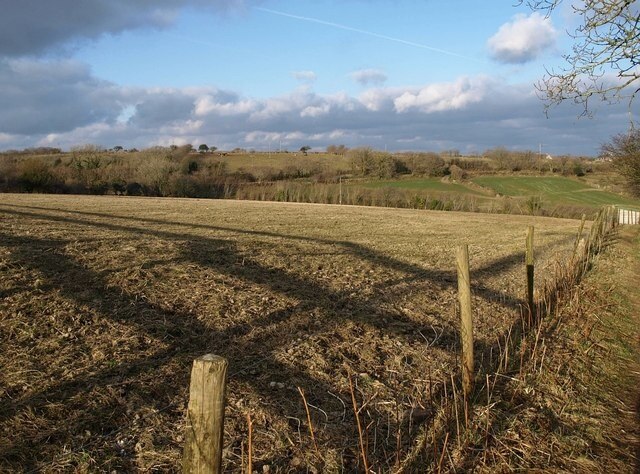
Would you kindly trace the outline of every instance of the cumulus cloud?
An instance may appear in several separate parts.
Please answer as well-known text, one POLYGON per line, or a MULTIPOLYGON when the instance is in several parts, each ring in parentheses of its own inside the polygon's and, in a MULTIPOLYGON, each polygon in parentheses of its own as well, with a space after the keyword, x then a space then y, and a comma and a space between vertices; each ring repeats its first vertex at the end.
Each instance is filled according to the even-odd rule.
POLYGON ((374 89, 369 89, 360 94, 359 98, 359 102, 370 111, 374 111, 389 110, 393 109, 394 99, 403 93, 408 89, 402 88, 372 88, 374 89))
POLYGON ((132 91, 95 78, 91 74, 88 67, 82 63, 70 60, 51 62, 38 62, 30 60, 0 60, 0 101, 3 105, 0 111, 0 129, 5 133, 16 134, 64 132, 94 122, 114 122, 132 98, 132 91))
POLYGON ((317 78, 316 72, 308 70, 303 70, 305 71, 295 71, 291 73, 292 77, 301 82, 314 82, 317 78))
POLYGON ((324 101, 317 95, 303 88, 284 96, 265 99, 256 102, 255 107, 248 118, 255 122, 259 122, 272 119, 276 121, 281 120, 285 117, 295 117, 301 115, 301 111, 310 107, 315 107, 322 106, 324 101))
POLYGON ((318 117, 326 115, 330 112, 330 104, 325 103, 319 106, 309 106, 303 109, 300 113, 300 117, 318 117))
POLYGON ((0 143, 10 143, 14 138, 15 137, 11 135, 6 133, 0 133, 0 143))
POLYGON ((164 89, 146 93, 141 96, 141 101, 136 104, 134 113, 128 121, 133 125, 147 128, 152 127, 156 127, 168 124, 181 123, 193 118, 195 106, 194 97, 179 89, 164 89))
POLYGON ((416 109, 427 113, 461 109, 473 103, 480 102, 490 88, 490 80, 484 77, 476 78, 471 78, 463 77, 451 83, 440 83, 428 85, 418 90, 405 92, 394 100, 395 109, 399 112, 406 112, 412 109, 416 109))
POLYGON ((186 6, 197 6, 201 8, 225 9, 242 7, 245 2, 241 0, 130 0, 60 0, 52 1, 30 0, 3 1, 0 19, 0 56, 11 57, 39 54, 64 45, 74 40, 83 39, 95 39, 104 34, 115 34, 128 30, 144 27, 162 28, 172 24, 180 9, 186 6))
POLYGON ((384 83, 388 78, 386 74, 382 71, 378 69, 362 69, 353 72, 349 75, 354 81, 363 86, 372 85, 380 85, 384 83))
POLYGON ((518 14, 510 21, 502 25, 494 36, 489 39, 487 44, 492 57, 500 62, 518 64, 529 62, 539 56, 554 45, 558 34, 550 19, 534 11, 531 15, 518 14))
POLYGON ((109 147, 116 144, 137 148, 175 143, 211 143, 220 148, 248 147, 266 150, 270 142, 280 141, 283 147, 298 149, 302 144, 319 148, 338 142, 350 146, 366 145, 380 148, 437 150, 454 147, 464 151, 480 151, 498 145, 533 149, 543 139, 547 150, 557 153, 595 153, 599 145, 626 125, 625 106, 607 108, 607 115, 600 121, 575 121, 575 108, 560 106, 548 121, 544 118, 541 105, 530 85, 512 85, 485 77, 463 77, 451 82, 424 85, 420 87, 380 87, 367 90, 355 97, 345 93, 323 95, 304 88, 276 97, 262 99, 249 97, 211 87, 187 88, 128 88, 95 78, 87 66, 76 61, 35 62, 28 60, 0 60, 0 149, 18 148, 37 145, 68 147, 85 143, 93 143, 109 147))
POLYGON ((223 116, 232 116, 243 115, 255 110, 255 101, 250 99, 241 99, 235 95, 228 95, 222 94, 218 91, 214 91, 198 97, 195 101, 195 115, 202 116, 214 113, 223 116))

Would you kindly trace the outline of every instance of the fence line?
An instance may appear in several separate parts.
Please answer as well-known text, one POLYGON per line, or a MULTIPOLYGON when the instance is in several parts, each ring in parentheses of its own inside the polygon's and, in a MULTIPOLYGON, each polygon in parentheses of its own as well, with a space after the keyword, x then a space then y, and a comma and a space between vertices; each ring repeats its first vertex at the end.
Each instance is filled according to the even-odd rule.
POLYGON ((635 225, 640 224, 640 211, 618 208, 618 223, 621 225, 635 225))
MULTIPOLYGON (((640 212, 618 209, 614 206, 606 206, 599 211, 587 236, 583 237, 585 218, 583 217, 575 242, 572 257, 564 263, 557 262, 555 278, 546 284, 534 295, 533 225, 528 228, 526 243, 526 257, 527 275, 526 288, 529 317, 526 321, 523 314, 522 325, 515 324, 509 331, 502 347, 497 366, 482 366, 474 373, 473 346, 473 328, 467 244, 458 248, 456 262, 459 286, 459 301, 461 313, 462 393, 466 421, 469 404, 473 404, 481 387, 474 390, 474 380, 483 376, 488 379, 492 371, 497 375, 508 369, 509 357, 532 328, 539 324, 541 317, 552 316, 559 303, 563 301, 590 268, 596 255, 602 250, 608 235, 616 226, 625 222, 621 218, 627 219, 628 213, 635 213, 636 223, 640 223, 640 212), (537 314, 532 319, 534 307, 537 314)), ((192 372, 183 467, 184 474, 216 474, 220 471, 223 443, 224 404, 227 361, 220 357, 210 354, 195 360, 192 372)), ((436 450, 436 430, 446 436, 440 457, 440 465, 445 452, 450 433, 447 427, 451 417, 445 413, 447 420, 440 419, 439 428, 435 428, 438 416, 434 416, 431 430, 433 442, 436 450)), ((447 399, 451 396, 455 407, 457 420, 458 395, 455 387, 461 382, 454 382, 452 373, 451 384, 452 394, 447 395, 445 381, 443 397, 447 399)), ((412 452, 406 458, 409 464, 416 461, 416 452, 412 452)), ((421 450, 426 446, 427 432, 423 432, 424 441, 420 443, 421 450)), ((460 434, 458 426, 457 439, 460 444, 460 434)), ((432 463, 437 458, 435 451, 432 463)), ((522 351, 520 363, 525 355, 522 351)))

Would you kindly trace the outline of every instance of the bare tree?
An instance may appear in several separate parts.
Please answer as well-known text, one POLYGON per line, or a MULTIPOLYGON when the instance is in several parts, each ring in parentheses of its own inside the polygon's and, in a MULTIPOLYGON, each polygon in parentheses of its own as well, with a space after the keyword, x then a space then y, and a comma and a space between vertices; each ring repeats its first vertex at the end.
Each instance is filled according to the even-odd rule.
MULTIPOLYGON (((640 57, 640 3, 636 0, 570 0, 572 9, 581 19, 579 25, 573 33, 569 33, 574 40, 572 51, 564 56, 566 64, 558 69, 547 69, 546 74, 538 83, 537 87, 546 103, 546 108, 557 105, 568 99, 584 107, 581 115, 591 115, 590 102, 592 98, 598 98, 609 103, 616 103, 622 100, 628 100, 629 108, 640 89, 640 57)), ((548 15, 561 4, 564 0, 520 0, 520 4, 525 3, 533 10, 544 12, 548 15)))
POLYGON ((627 133, 619 134, 613 137, 610 142, 603 145, 601 149, 601 154, 604 158, 613 160, 614 165, 626 180, 629 191, 635 196, 640 197, 640 129, 634 129, 627 133))

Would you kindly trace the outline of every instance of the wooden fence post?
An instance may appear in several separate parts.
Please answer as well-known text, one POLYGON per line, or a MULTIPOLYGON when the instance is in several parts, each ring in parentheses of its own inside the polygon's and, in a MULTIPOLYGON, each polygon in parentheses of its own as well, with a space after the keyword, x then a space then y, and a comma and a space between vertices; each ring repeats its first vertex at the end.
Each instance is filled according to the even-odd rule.
POLYGON ((526 263, 527 285, 527 298, 530 322, 532 321, 534 313, 534 226, 529 226, 528 229, 526 243, 526 263))
POLYGON ((610 227, 611 229, 615 229, 617 225, 617 209, 615 205, 611 205, 613 206, 610 206, 610 227))
POLYGON ((183 473, 188 474, 222 474, 221 462, 222 456, 225 398, 226 375, 228 363, 225 358, 212 354, 208 354, 194 360, 191 374, 190 391, 190 397, 188 407, 183 466, 183 473))
POLYGON ((470 283, 469 268, 468 245, 465 244, 458 247, 457 253, 458 294, 460 306, 461 322, 462 364, 463 388, 466 399, 468 400, 473 388, 474 370, 473 339, 473 330, 470 283))

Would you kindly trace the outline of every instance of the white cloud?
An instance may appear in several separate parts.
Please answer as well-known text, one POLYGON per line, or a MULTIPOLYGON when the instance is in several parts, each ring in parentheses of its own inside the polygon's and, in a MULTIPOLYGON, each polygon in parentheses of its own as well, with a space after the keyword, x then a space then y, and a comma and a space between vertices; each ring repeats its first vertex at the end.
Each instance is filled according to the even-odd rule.
POLYGON ((0 132, 0 143, 9 143, 17 137, 14 136, 9 134, 3 133, 0 132))
POLYGON ((195 114, 198 116, 204 116, 214 114, 225 116, 243 115, 255 111, 258 105, 256 101, 247 99, 237 100, 222 100, 215 94, 209 94, 195 98, 195 114))
POLYGON ((415 137, 403 138, 398 138, 397 141, 399 143, 403 143, 401 144, 408 143, 416 143, 424 139, 420 136, 413 136, 415 137))
POLYGON ((0 149, 22 148, 37 145, 55 146, 65 148, 90 142, 107 147, 118 145, 140 148, 159 144, 184 143, 207 143, 220 147, 253 147, 266 150, 269 142, 282 141, 283 146, 296 149, 305 144, 317 148, 338 142, 350 146, 368 145, 374 147, 394 149, 432 149, 455 148, 478 151, 498 145, 516 148, 535 148, 541 140, 552 153, 595 153, 601 143, 627 126, 628 115, 624 104, 607 108, 597 121, 575 120, 577 111, 569 103, 553 110, 550 119, 545 119, 540 102, 530 84, 515 85, 482 76, 460 78, 451 82, 428 84, 418 87, 381 87, 369 89, 354 97, 344 92, 323 96, 303 87, 281 96, 263 99, 247 97, 214 88, 127 88, 96 79, 83 64, 66 61, 35 63, 0 61, 0 149), (124 112, 129 120, 122 120, 124 112))
POLYGON ((276 133, 268 133, 261 131, 253 131, 245 134, 244 139, 246 143, 267 143, 282 140, 282 134, 276 133))
POLYGON ((326 98, 333 106, 338 108, 338 109, 350 112, 354 111, 357 107, 359 105, 356 99, 350 96, 344 92, 340 92, 326 97, 326 98))
POLYGON ((316 81, 317 77, 316 73, 313 71, 307 70, 303 70, 305 71, 295 71, 291 73, 292 77, 301 82, 307 82, 307 83, 316 81))
POLYGON ((414 92, 410 91, 405 92, 394 100, 394 105, 396 110, 401 113, 414 109, 427 113, 438 112, 461 109, 472 103, 480 102, 484 97, 489 87, 489 80, 483 77, 477 78, 468 78, 464 77, 452 83, 441 83, 428 85, 414 92))
POLYGON ((330 104, 325 103, 319 106, 309 106, 303 109, 300 113, 300 117, 318 117, 329 114, 330 108, 330 104))
POLYGON ((288 95, 267 99, 262 101, 256 106, 256 110, 251 113, 250 120, 259 121, 269 119, 273 119, 286 114, 299 114, 301 110, 307 107, 317 105, 313 103, 316 96, 305 89, 301 88, 288 95))
POLYGON ((317 143, 322 147, 328 143, 332 143, 338 141, 350 140, 353 136, 353 134, 344 130, 338 129, 320 133, 314 133, 306 135, 306 137, 309 141, 317 143))
POLYGON ((532 61, 554 45, 558 34, 550 19, 539 13, 535 12, 528 16, 521 14, 516 15, 512 20, 502 25, 494 36, 489 39, 487 43, 491 56, 499 62, 520 64, 532 61))
POLYGON ((252 131, 244 135, 244 144, 251 145, 263 145, 271 143, 278 143, 282 142, 283 145, 287 145, 297 141, 305 140, 308 136, 306 133, 299 131, 293 131, 285 133, 281 133, 260 131, 252 131))
POLYGON ((362 69, 353 72, 349 75, 354 81, 361 85, 366 86, 371 84, 376 85, 380 85, 384 83, 388 78, 386 74, 382 71, 378 69, 362 69))
POLYGON ((177 123, 168 125, 160 128, 160 132, 166 134, 170 134, 174 136, 191 135, 198 134, 201 130, 205 122, 201 120, 187 120, 177 123))
POLYGON ((360 103, 369 110, 375 112, 383 110, 389 110, 393 108, 393 101, 400 91, 388 88, 378 88, 367 90, 360 94, 359 99, 360 103))

